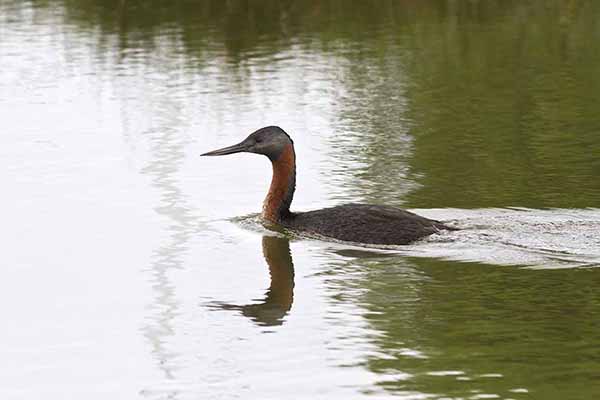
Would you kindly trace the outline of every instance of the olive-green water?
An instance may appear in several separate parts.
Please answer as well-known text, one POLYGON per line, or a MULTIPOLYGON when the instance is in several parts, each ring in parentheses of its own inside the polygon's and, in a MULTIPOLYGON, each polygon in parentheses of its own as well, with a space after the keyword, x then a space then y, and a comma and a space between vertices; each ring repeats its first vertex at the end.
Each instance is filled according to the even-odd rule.
POLYGON ((496 1, 250 1, 0 0, 0 246, 0 398, 5 399, 451 399, 594 399, 600 396, 600 3, 592 0, 496 1), (250 154, 201 159, 198 154, 241 141, 253 129, 278 124, 294 138, 299 173, 293 209, 306 210, 356 201, 399 206, 462 228, 404 247, 376 249, 286 235, 263 227, 257 214, 271 177, 268 159, 250 154))

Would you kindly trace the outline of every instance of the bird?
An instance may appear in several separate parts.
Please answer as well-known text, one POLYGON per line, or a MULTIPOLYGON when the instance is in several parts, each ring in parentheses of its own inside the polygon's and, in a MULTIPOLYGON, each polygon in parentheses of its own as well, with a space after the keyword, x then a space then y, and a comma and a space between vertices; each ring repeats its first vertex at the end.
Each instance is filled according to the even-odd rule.
POLYGON ((270 187, 263 203, 262 218, 268 223, 279 225, 294 232, 346 242, 370 245, 407 245, 433 234, 445 230, 450 231, 458 229, 442 223, 393 206, 356 203, 344 204, 332 207, 302 212, 292 212, 290 208, 296 187, 296 157, 293 139, 279 126, 268 126, 259 129, 237 144, 201 154, 201 156, 221 156, 244 152, 264 155, 271 161, 273 171, 270 187))

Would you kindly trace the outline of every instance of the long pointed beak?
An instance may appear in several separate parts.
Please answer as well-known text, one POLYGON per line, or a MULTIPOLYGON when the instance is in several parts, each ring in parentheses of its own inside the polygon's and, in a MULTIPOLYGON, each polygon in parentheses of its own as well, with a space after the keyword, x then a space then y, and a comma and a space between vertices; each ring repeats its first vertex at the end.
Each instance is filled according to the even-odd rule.
POLYGON ((244 152, 248 150, 248 145, 247 145, 243 142, 227 147, 201 154, 201 156, 219 156, 232 154, 242 152, 244 152))

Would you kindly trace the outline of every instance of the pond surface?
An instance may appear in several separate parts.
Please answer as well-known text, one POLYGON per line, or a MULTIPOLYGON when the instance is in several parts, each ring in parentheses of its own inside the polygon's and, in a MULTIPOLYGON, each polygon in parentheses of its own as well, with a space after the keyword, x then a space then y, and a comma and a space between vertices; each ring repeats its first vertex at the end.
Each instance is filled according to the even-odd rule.
POLYGON ((4 399, 380 399, 592 399, 600 393, 600 3, 591 1, 381 1, 376 4, 354 1, 40 1, 0 0, 0 179, 4 186, 0 200, 0 316, 0 396, 4 399), (299 175, 293 209, 306 210, 357 201, 405 207, 464 228, 405 247, 377 249, 289 236, 264 228, 257 216, 272 173, 267 160, 249 153, 209 159, 198 154, 238 142, 257 127, 279 124, 295 139, 299 175))

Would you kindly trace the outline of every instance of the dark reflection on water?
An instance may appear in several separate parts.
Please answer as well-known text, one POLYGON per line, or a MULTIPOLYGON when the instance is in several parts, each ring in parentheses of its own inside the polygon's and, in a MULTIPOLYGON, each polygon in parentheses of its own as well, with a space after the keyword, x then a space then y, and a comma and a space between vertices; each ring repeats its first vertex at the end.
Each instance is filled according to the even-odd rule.
POLYGON ((280 237, 265 235, 262 239, 262 249, 264 258, 269 268, 269 271, 271 283, 265 294, 264 299, 259 299, 249 304, 242 305, 219 302, 212 302, 206 305, 212 309, 230 310, 238 311, 243 315, 253 321, 258 325, 265 326, 275 326, 283 324, 286 316, 292 307, 293 299, 294 277, 294 268, 289 246, 289 239, 280 237))

